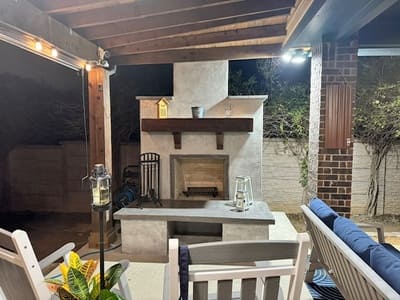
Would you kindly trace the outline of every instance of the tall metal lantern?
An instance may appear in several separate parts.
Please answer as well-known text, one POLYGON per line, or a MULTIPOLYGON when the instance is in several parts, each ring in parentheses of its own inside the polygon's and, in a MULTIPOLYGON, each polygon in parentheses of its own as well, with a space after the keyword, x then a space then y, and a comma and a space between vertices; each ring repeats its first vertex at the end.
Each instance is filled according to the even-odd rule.
POLYGON ((111 176, 107 172, 106 167, 102 164, 96 164, 93 169, 90 178, 92 194, 92 207, 94 210, 99 212, 99 235, 100 257, 100 284, 102 290, 105 287, 104 272, 104 212, 110 208, 111 198, 111 176))

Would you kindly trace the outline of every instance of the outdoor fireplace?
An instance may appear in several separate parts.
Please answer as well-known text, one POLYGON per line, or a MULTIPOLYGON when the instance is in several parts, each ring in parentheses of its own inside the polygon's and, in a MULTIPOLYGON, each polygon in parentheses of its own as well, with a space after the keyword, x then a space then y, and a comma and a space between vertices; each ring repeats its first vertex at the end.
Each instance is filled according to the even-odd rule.
POLYGON ((228 96, 228 61, 213 61, 208 62, 178 63, 174 64, 174 97, 162 96, 155 97, 143 96, 136 96, 140 103, 141 134, 140 153, 151 152, 160 153, 160 199, 182 200, 180 202, 186 203, 190 200, 212 200, 233 199, 235 192, 235 177, 240 176, 250 176, 255 201, 263 199, 261 184, 263 117, 263 103, 267 96, 228 96), (167 120, 158 120, 157 103, 162 97, 169 101, 167 120), (250 119, 253 125, 252 130, 222 127, 222 123, 240 123, 245 119, 250 119), (201 105, 204 109, 204 121, 192 118, 191 107, 201 105), (158 124, 156 128, 149 129, 148 124, 158 124), (178 125, 174 122, 165 121, 181 120, 178 125), (226 113, 229 106, 229 114, 226 113))
POLYGON ((229 155, 170 155, 170 169, 171 199, 182 200, 204 200, 211 199, 215 200, 222 199, 229 199, 228 171, 229 167, 229 155))

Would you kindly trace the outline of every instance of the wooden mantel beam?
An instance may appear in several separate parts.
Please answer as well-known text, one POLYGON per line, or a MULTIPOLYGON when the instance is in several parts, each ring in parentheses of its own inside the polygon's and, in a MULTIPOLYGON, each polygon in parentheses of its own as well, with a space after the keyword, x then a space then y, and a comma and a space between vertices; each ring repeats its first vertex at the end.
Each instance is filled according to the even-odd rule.
POLYGON ((20 0, 16 1, 8 0, 2 0, 0 3, 0 23, 2 23, 38 38, 48 42, 69 54, 77 57, 89 60, 95 60, 98 56, 98 47, 93 43, 84 38, 43 12, 26 0, 20 0))

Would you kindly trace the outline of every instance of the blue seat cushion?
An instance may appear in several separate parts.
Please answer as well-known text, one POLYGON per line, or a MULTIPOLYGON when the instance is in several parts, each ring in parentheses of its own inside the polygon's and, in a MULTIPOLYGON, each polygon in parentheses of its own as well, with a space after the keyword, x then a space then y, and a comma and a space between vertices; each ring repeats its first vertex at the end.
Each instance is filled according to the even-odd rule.
POLYGON ((384 247, 380 245, 371 250, 370 256, 370 264, 371 268, 375 270, 393 289, 400 293, 400 259, 394 255, 384 247))
POLYGON ((381 243, 381 244, 384 248, 395 256, 400 259, 400 251, 390 244, 388 243, 381 243))
POLYGON ((321 199, 317 198, 313 198, 310 202, 309 204, 309 208, 332 230, 333 226, 334 221, 338 216, 338 214, 323 201, 321 199))
POLYGON ((370 253, 371 249, 380 245, 371 238, 354 223, 350 220, 344 217, 337 217, 334 222, 333 229, 334 233, 340 238, 358 255, 367 263, 369 264, 370 258, 370 253))

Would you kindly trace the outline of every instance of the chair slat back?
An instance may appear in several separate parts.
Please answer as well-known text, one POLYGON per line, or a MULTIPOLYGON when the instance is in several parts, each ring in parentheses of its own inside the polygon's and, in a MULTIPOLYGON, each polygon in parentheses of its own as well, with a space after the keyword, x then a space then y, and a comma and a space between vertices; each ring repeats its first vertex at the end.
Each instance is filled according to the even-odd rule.
POLYGON ((0 289, 1 287, 0 296, 2 292, 7 300, 34 299, 46 300, 51 298, 51 294, 46 285, 43 275, 29 239, 25 231, 20 230, 16 230, 12 233, 0 228, 0 289))
POLYGON ((320 262, 330 274, 343 296, 347 299, 361 300, 368 299, 399 299, 398 294, 371 268, 330 229, 305 205, 301 205, 307 225, 307 228, 313 241, 313 246, 318 256, 320 262))
MULTIPOLYGON (((223 266, 217 269, 213 268, 204 270, 189 270, 189 280, 193 282, 193 300, 208 299, 210 294, 208 281, 217 281, 217 298, 222 300, 229 299, 255 299, 261 295, 260 299, 269 300, 278 298, 280 276, 288 274, 291 278, 288 299, 299 299, 304 278, 307 253, 309 245, 308 235, 304 233, 298 235, 298 239, 294 241, 244 241, 218 242, 189 245, 189 265, 201 264, 221 265, 226 264, 237 265, 237 267, 229 267, 223 266), (234 279, 239 279, 241 284, 239 296, 232 289, 234 279), (265 261, 277 261, 282 260, 284 261, 265 264, 265 261), (257 291, 261 290, 261 294, 257 291)), ((178 258, 178 243, 177 239, 171 239, 169 245, 169 299, 179 299, 178 258)))
MULTIPOLYGON (((34 293, 31 287, 30 283, 23 267, 17 265, 10 262, 6 260, 1 257, 2 249, 0 249, 0 287, 6 299, 9 300, 35 299, 34 293)), ((0 293, 0 299, 2 299, 1 292, 0 293)))

